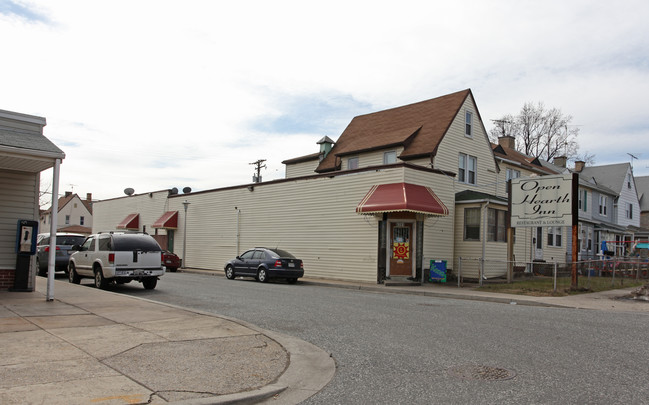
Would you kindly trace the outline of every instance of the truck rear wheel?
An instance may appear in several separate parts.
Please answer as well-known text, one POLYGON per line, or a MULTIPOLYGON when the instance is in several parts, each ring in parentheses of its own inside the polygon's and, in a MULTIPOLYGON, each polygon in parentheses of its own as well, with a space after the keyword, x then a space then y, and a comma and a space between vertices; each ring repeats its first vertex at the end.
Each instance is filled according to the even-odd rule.
POLYGON ((157 277, 151 277, 143 279, 142 283, 145 289, 150 290, 154 289, 156 287, 157 283, 157 277))

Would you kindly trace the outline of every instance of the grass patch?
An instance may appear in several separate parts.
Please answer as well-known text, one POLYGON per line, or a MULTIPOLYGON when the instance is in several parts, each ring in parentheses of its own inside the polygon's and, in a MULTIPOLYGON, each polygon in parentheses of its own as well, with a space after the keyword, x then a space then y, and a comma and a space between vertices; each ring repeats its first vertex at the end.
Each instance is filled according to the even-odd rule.
POLYGON ((557 291, 553 292, 554 286, 552 277, 536 277, 532 279, 517 281, 510 284, 506 283, 490 284, 484 285, 475 289, 480 291, 535 296, 564 296, 603 291, 622 288, 637 287, 646 284, 648 280, 640 280, 620 278, 616 278, 614 284, 611 278, 592 277, 589 279, 581 276, 578 280, 578 286, 577 290, 571 290, 571 279, 568 277, 559 277, 557 280, 557 291))

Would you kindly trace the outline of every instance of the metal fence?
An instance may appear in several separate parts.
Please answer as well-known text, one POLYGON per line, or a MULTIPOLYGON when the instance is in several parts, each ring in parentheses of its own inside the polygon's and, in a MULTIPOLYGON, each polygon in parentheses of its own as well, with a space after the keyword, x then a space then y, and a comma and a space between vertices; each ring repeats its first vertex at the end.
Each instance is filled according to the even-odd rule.
MULTIPOLYGON (((572 276, 573 262, 526 262, 499 260, 488 260, 481 258, 473 258, 459 257, 458 262, 458 268, 449 276, 450 280, 457 281, 457 286, 460 287, 467 283, 474 285, 478 283, 481 287, 485 284, 507 282, 507 273, 510 265, 512 269, 512 283, 545 279, 552 283, 554 291, 572 287, 572 276)), ((577 288, 590 289, 593 283, 609 282, 614 286, 624 286, 625 280, 649 280, 649 263, 646 259, 630 258, 617 258, 616 257, 593 260, 586 260, 575 262, 578 278, 577 288)))

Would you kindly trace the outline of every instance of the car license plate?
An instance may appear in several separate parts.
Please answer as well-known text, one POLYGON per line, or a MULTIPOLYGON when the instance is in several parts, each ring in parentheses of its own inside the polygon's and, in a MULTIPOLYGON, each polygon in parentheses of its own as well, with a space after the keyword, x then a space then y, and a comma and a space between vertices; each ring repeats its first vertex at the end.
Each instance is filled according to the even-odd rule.
POLYGON ((288 263, 288 267, 295 267, 295 263, 288 263))
POLYGON ((134 270, 133 273, 134 276, 143 275, 145 275, 146 274, 144 270, 134 270))

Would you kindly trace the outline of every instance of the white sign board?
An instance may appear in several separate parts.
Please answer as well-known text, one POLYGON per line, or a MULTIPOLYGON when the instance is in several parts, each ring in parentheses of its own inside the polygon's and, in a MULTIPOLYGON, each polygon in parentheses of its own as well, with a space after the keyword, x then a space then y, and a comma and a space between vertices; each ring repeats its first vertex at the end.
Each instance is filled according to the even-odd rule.
POLYGON ((572 226, 572 174, 563 175, 517 178, 511 180, 511 227, 572 226))

